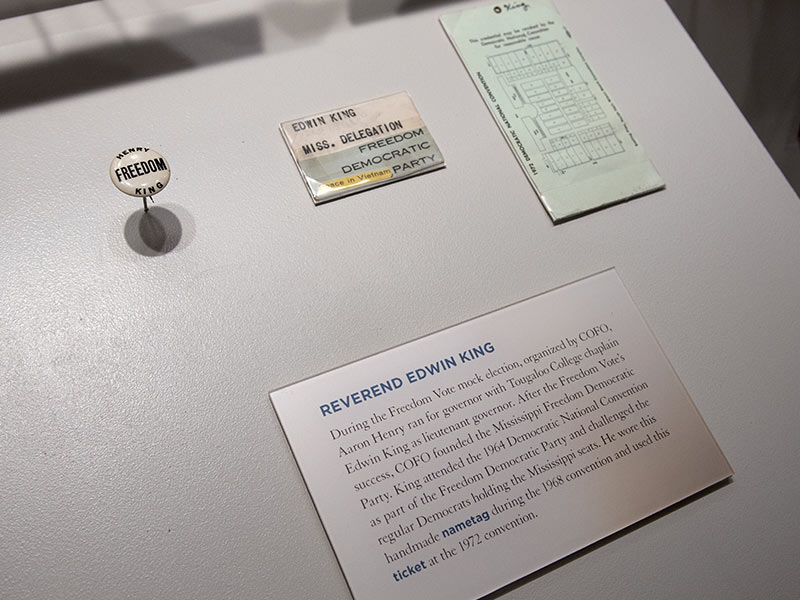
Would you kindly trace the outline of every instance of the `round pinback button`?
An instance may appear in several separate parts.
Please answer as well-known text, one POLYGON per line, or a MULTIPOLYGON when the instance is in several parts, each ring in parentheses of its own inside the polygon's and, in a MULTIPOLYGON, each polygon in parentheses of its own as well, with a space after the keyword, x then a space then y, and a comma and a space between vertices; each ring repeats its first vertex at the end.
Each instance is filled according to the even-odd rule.
POLYGON ((109 174, 113 183, 119 190, 128 195, 138 197, 151 197, 164 189, 170 180, 170 168, 166 160, 161 154, 150 148, 142 147, 133 147, 121 151, 114 157, 109 168, 109 174))

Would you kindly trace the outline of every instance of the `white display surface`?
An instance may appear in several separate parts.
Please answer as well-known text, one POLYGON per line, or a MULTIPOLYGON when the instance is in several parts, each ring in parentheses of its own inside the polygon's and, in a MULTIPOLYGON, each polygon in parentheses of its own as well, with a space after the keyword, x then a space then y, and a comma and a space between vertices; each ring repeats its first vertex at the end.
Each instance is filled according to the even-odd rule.
MULTIPOLYGON (((162 30, 201 22, 203 36, 167 36, 144 58, 176 66, 166 74, 153 62, 151 76, 125 80, 125 64, 106 85, 68 96, 92 70, 53 72, 58 94, 30 85, 31 104, 19 87, 0 88, 14 102, 0 113, 1 285, 0 322, 0 598, 348 599, 349 592, 266 394, 272 390, 614 265, 737 474, 730 483, 515 584, 498 598, 795 599, 800 588, 797 457, 800 450, 800 203, 666 5, 658 0, 557 0, 558 9, 667 184, 666 190, 553 227, 436 20, 440 14, 465 6, 456 2, 399 15, 354 0, 348 3, 181 2, 192 15, 161 15, 162 30), (281 121, 400 90, 408 90, 448 161, 444 170, 314 207, 276 127, 281 121), (160 224, 152 227, 108 179, 108 159, 123 147, 151 145, 168 158, 173 178, 150 212, 160 224), (250 23, 263 24, 262 53, 224 59, 226 44, 245 44, 250 23), (197 47, 208 48, 217 60, 192 59, 197 47), (222 24, 217 31, 198 15, 204 9, 222 24)), ((28 49, 23 33, 0 49, 0 65, 10 65, 28 49)), ((1 81, 31 83, 38 70, 21 65, 0 70, 1 81)), ((148 19, 130 12, 115 31, 136 40, 148 19)), ((77 32, 51 40, 57 66, 61 48, 92 35, 77 32)))

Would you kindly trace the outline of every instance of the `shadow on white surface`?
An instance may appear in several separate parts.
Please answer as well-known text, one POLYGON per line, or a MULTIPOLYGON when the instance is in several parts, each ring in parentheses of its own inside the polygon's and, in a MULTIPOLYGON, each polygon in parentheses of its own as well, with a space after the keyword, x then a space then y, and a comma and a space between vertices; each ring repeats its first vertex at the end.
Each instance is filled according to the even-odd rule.
POLYGON ((0 19, 5 19, 40 11, 46 10, 50 10, 87 1, 85 0, 0 0, 0 19))
MULTIPOLYGON (((0 112, 55 99, 76 95, 154 77, 261 53, 263 49, 261 28, 256 18, 249 16, 205 26, 189 28, 166 36, 134 41, 122 41, 64 54, 51 56, 44 60, 13 66, 0 71, 0 112)), ((173 18, 172 29, 178 29, 182 26, 173 18)))
POLYGON ((142 210, 138 210, 130 215, 125 224, 124 231, 124 237, 130 248, 142 256, 158 256, 170 253, 180 247, 185 248, 190 243, 194 236, 194 222, 187 211, 172 204, 169 209, 163 205, 151 207, 147 213, 142 210), (180 219, 176 212, 182 214, 180 219))
POLYGON ((406 14, 425 9, 439 5, 445 5, 456 0, 349 0, 349 13, 350 21, 355 24, 360 24, 379 19, 406 14))
MULTIPOLYGON (((0 34, 0 112, 93 92, 147 79, 261 54, 271 54, 316 43, 333 30, 398 16, 436 6, 445 6, 455 0, 308 0, 301 2, 286 0, 236 0, 227 4, 211 2, 190 2, 190 7, 170 9, 168 4, 139 2, 143 13, 135 19, 130 11, 105 2, 82 2, 44 13, 34 13, 6 23, 0 34), (4 45, 3 36, 10 35, 17 42, 4 45), (24 47, 37 47, 32 56, 25 54, 24 47)), ((75 0, 53 0, 54 4, 75 4, 75 0)))

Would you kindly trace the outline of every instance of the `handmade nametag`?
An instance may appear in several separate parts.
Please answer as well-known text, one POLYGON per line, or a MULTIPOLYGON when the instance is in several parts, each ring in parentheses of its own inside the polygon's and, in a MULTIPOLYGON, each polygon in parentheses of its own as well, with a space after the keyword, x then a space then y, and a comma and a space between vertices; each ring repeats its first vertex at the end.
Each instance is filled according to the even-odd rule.
POLYGON ((318 204, 359 191, 443 167, 444 159, 408 94, 404 92, 282 123, 280 129, 314 202, 318 204))

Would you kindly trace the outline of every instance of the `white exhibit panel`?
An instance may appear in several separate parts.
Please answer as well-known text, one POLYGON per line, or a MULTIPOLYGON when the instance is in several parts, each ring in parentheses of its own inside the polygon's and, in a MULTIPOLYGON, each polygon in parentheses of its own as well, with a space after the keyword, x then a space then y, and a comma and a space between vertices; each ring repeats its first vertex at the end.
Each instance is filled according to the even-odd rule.
MULTIPOLYGON (((471 576, 486 573, 485 591, 523 575, 490 598, 796 599, 800 588, 798 523, 800 432, 800 203, 663 0, 552 0, 569 31, 665 184, 665 189, 554 225, 438 20, 475 3, 332 1, 118 2, 82 2, 0 21, 0 249, 0 598, 327 599, 353 598, 295 455, 280 422, 269 393, 385 351, 613 268, 735 475, 539 571, 466 564, 471 576), (315 205, 279 129, 280 124, 406 91, 447 166, 315 205), (168 161, 169 187, 144 204, 114 186, 163 172, 154 158, 128 158, 149 148, 168 161)), ((663 458, 671 465, 699 466, 681 453, 663 458)), ((689 494, 726 474, 721 470, 685 490, 689 494)), ((638 499, 643 476, 623 479, 638 499)))
POLYGON ((483 596, 732 476, 730 467, 616 274, 612 269, 276 391, 270 395, 319 514, 355 598, 458 600, 483 596))

